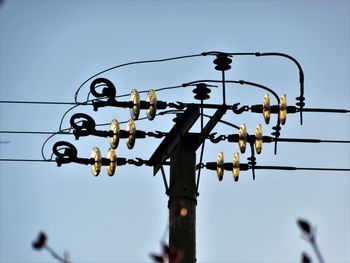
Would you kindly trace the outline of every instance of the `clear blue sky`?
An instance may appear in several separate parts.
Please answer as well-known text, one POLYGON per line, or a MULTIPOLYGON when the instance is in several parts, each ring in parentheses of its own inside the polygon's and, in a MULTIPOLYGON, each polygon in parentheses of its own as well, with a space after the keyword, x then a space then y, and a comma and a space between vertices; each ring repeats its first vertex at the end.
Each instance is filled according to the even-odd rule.
MULTIPOLYGON (((350 108, 350 42, 350 1, 73 1, 28 1, 5 0, 0 9, 0 100, 73 101, 76 88, 86 79, 97 72, 111 66, 131 61, 162 58, 214 50, 233 52, 284 52, 297 58, 305 71, 305 94, 307 107, 350 108)), ((109 178, 104 169, 96 179, 91 175, 89 167, 72 164, 58 167, 53 163, 18 163, 0 162, 0 262, 53 262, 49 254, 32 250, 31 243, 41 229, 49 235, 49 244, 59 252, 69 251, 73 262, 150 262, 149 253, 161 251, 159 244, 167 225, 167 200, 160 175, 153 177, 150 167, 119 167, 114 177, 109 178)), ((350 262, 350 180, 349 173, 257 171, 256 180, 252 180, 250 172, 242 172, 239 183, 234 183, 230 173, 226 171, 223 182, 218 181, 213 171, 203 170, 201 179, 197 210, 197 262, 298 262, 302 251, 306 251, 317 261, 311 249, 301 237, 295 222, 297 218, 309 219, 317 228, 317 240, 327 262, 350 262)), ((214 68, 209 57, 158 64, 128 67, 103 75, 115 83, 118 94, 130 93, 131 89, 145 90, 180 84, 197 79, 219 79, 220 75, 214 68)), ((292 63, 282 58, 236 57, 226 78, 234 80, 243 79, 269 86, 279 94, 287 93, 289 104, 294 104, 298 93, 298 71, 292 63)), ((323 144, 319 145, 280 143, 277 156, 273 154, 273 145, 265 145, 257 161, 259 165, 279 165, 350 168, 350 145, 323 144)), ((20 105, 0 104, 0 130, 56 131, 62 114, 67 110, 66 106, 20 105)), ((303 126, 299 125, 299 115, 289 115, 280 137, 289 137, 349 140, 350 115, 305 113, 303 126)), ((46 136, 0 134, 0 158, 41 159, 40 148, 46 136)), ((72 136, 58 136, 49 142, 45 152, 48 157, 54 141, 65 140, 72 142, 78 149, 80 157, 89 157, 92 146, 99 146, 104 156, 108 148, 108 141, 102 138, 83 138, 76 142, 72 136)), ((260 104, 265 92, 250 88, 231 85, 227 92, 227 103, 239 102, 243 105, 260 104)), ((161 140, 137 140, 135 147, 131 152, 122 141, 118 149, 118 156, 129 158, 139 157, 148 159, 161 140)), ((99 123, 110 122, 113 117, 123 122, 130 117, 126 109, 102 109, 94 113, 91 107, 81 107, 72 112, 87 112, 99 123)), ((215 161, 218 151, 223 151, 228 162, 239 147, 225 142, 216 145, 207 142, 203 162, 215 161)), ((237 124, 246 123, 251 133, 257 124, 263 122, 262 116, 250 112, 238 116, 228 111, 223 120, 237 124)), ((173 116, 163 116, 151 121, 137 121, 137 128, 145 131, 170 130, 173 116)), ((158 93, 159 100, 194 102, 192 90, 185 89, 158 93)), ((220 134, 231 134, 237 131, 219 124, 214 130, 220 134)), ((221 103, 221 93, 213 90, 210 103, 221 103)), ((79 100, 85 100, 89 88, 83 87, 79 100)), ((271 126, 264 125, 265 134, 271 133, 271 126)), ((249 155, 242 155, 240 161, 245 162, 249 155)), ((68 127, 70 114, 62 126, 68 127)))

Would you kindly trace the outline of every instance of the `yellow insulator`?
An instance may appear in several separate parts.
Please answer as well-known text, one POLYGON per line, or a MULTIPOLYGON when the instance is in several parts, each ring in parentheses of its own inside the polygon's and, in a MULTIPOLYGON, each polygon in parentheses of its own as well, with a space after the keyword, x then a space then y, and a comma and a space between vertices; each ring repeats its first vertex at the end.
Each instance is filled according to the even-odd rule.
POLYGON ((147 118, 150 120, 153 120, 155 118, 157 109, 157 97, 156 92, 152 89, 148 92, 146 100, 150 105, 148 109, 146 111, 147 118))
POLYGON ((270 112, 271 114, 270 107, 270 98, 269 93, 267 93, 264 95, 263 106, 262 104, 263 108, 263 116, 266 124, 269 124, 270 118, 270 112))
POLYGON ((263 142, 262 125, 260 124, 258 125, 257 125, 255 133, 255 145, 256 153, 259 154, 261 153, 262 149, 263 142))
POLYGON ((108 140, 110 140, 110 144, 111 148, 115 149, 117 148, 119 144, 120 134, 120 126, 118 120, 114 119, 111 122, 110 129, 113 133, 113 136, 108 140))
POLYGON ((135 136, 136 132, 136 128, 134 120, 131 119, 127 124, 127 128, 126 129, 129 134, 130 135, 126 138, 126 142, 128 149, 132 149, 134 146, 136 137, 135 136))
POLYGON ((240 170, 240 161, 239 154, 237 153, 235 153, 233 159, 233 172, 232 170, 234 181, 238 182, 237 181, 239 180, 240 170))
POLYGON ((223 168, 224 162, 224 157, 223 152, 219 152, 218 156, 217 157, 217 167, 216 172, 217 170, 217 176, 220 182, 221 181, 222 181, 224 173, 224 166, 223 168))
POLYGON ((130 115, 132 120, 137 120, 139 116, 140 110, 140 97, 138 91, 135 89, 134 88, 131 92, 130 97, 130 102, 134 103, 133 104, 133 107, 130 108, 130 115))
POLYGON ((246 126, 245 124, 241 124, 240 126, 239 133, 239 145, 240 151, 241 153, 245 153, 247 141, 247 131, 246 126))
POLYGON ((285 124, 287 115, 287 99, 286 94, 283 94, 281 97, 279 107, 280 108, 279 111, 279 116, 280 122, 283 126, 285 124))
POLYGON ((94 163, 91 168, 92 173, 94 176, 98 176, 101 170, 102 161, 101 157, 101 153, 98 147, 94 147, 92 150, 91 154, 91 158, 93 158, 95 162, 94 163))
POLYGON ((107 155, 107 159, 111 160, 110 161, 110 163, 107 167, 107 173, 109 176, 113 176, 117 167, 117 157, 114 149, 113 148, 109 148, 107 155))

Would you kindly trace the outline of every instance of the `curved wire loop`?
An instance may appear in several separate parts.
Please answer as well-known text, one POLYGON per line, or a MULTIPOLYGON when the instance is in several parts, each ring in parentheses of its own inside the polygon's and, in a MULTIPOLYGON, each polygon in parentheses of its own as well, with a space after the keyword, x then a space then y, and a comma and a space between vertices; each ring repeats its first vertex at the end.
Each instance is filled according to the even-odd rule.
POLYGON ((74 130, 73 133, 76 139, 79 139, 80 136, 85 136, 90 135, 96 130, 95 128, 96 124, 93 118, 86 114, 82 113, 78 113, 73 115, 72 114, 70 121, 71 126, 74 130))
POLYGON ((75 147, 75 146, 68 142, 64 141, 57 141, 53 146, 52 150, 53 152, 56 156, 56 161, 58 166, 60 166, 64 163, 68 163, 73 162, 77 159, 77 150, 75 147))
POLYGON ((116 89, 113 83, 109 80, 105 78, 95 78, 90 85, 90 92, 97 98, 107 97, 110 100, 115 100, 116 94, 116 89), (103 90, 102 88, 102 93, 100 93, 95 89, 102 86, 104 86, 103 90))

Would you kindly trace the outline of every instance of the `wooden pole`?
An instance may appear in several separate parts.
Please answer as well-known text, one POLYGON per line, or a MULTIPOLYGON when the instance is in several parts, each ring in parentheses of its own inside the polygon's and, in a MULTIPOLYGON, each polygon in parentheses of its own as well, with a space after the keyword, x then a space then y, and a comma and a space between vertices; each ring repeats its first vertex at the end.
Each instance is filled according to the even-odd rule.
POLYGON ((195 181, 195 176, 196 156, 193 141, 188 134, 179 145, 178 149, 173 152, 171 156, 170 175, 169 198, 168 209, 169 207, 169 244, 170 250, 175 252, 176 257, 168 259, 170 263, 177 263, 181 262, 192 263, 196 262, 196 211, 197 197, 195 181))

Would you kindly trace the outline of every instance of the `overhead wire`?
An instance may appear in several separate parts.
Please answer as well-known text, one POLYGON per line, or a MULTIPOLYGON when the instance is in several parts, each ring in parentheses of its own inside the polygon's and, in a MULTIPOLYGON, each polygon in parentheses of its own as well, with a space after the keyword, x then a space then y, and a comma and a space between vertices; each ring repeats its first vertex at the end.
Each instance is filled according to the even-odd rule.
MULTIPOLYGON (((50 134, 49 138, 44 142, 43 146, 45 146, 46 142, 52 138, 53 136, 61 134, 73 134, 69 132, 63 132, 65 131, 69 131, 72 129, 70 128, 62 130, 62 125, 64 117, 68 114, 68 112, 77 107, 81 105, 88 105, 88 103, 92 100, 82 103, 76 104, 65 112, 62 117, 61 120, 58 132, 51 132, 35 131, 37 132, 31 131, 0 131, 0 133, 15 133, 22 134, 26 133, 31 134, 50 134)), ((181 110, 168 110, 161 112, 157 113, 157 115, 162 115, 166 114, 184 112, 181 110)), ((239 130, 238 126, 226 121, 222 120, 219 121, 219 122, 235 128, 239 130)), ((22 101, 18 103, 40 103, 55 104, 57 103, 62 104, 66 104, 63 102, 22 102, 22 101)), ((347 141, 340 141, 324 140, 321 142, 343 142, 347 143, 347 141)), ((111 124, 109 123, 106 123, 102 124, 98 124, 95 126, 105 126, 111 124)), ((167 88, 165 89, 183 87, 181 86, 173 86, 171 87, 165 87, 167 88)), ((42 155, 44 160, 47 160, 44 155, 43 152, 43 148, 42 151, 42 155)), ((211 118, 211 116, 204 114, 202 115, 209 118, 211 118)), ((143 120, 148 118, 146 117, 142 118, 138 120, 143 120)), ((126 123, 129 121, 122 121, 124 122, 119 122, 122 123, 126 123)), ((277 140, 282 142, 286 140, 282 139, 281 140, 277 140)), ((188 84, 188 83, 185 85, 190 85, 194 83, 188 84)), ((307 109, 303 109, 306 110, 307 112, 307 109)), ((160 88, 163 89, 165 88, 160 88)), ((71 104, 73 103, 68 103, 71 104)))
MULTIPOLYGON (((315 167, 304 167, 284 166, 254 166, 254 169, 263 170, 280 170, 293 171, 297 170, 312 171, 325 171, 342 172, 346 172, 350 171, 350 169, 346 168, 335 168, 315 167)), ((46 160, 40 159, 29 159, 9 158, 0 158, 0 161, 11 162, 55 162, 55 160, 50 159, 46 160)), ((205 166, 205 164, 201 162, 201 165, 205 166)), ((139 160, 143 161, 145 161, 139 158, 138 158, 139 160)), ((253 169, 250 167, 248 167, 248 169, 253 169)))
MULTIPOLYGON (((337 172, 346 171, 350 171, 350 169, 344 168, 331 168, 309 167, 303 167, 281 166, 254 166, 254 169, 282 170, 296 170, 329 171, 333 171, 337 172)), ((27 159, 5 158, 0 158, 0 161, 17 162, 56 162, 52 159, 53 153, 50 159, 46 159, 43 153, 43 147, 42 152, 43 159, 27 159)), ((301 140, 307 140, 311 142, 344 142, 349 143, 350 141, 339 141, 329 140, 307 139, 297 139, 285 138, 287 139, 280 138, 281 141, 296 140, 299 142, 304 142, 301 140)), ((168 111, 161 112, 157 114, 160 115, 169 114, 173 114, 184 111, 175 111, 170 110, 168 111)), ((239 127, 231 123, 227 122, 221 119, 220 122, 235 128, 239 129, 239 127)), ((47 141, 54 136, 61 133, 55 132, 57 133, 52 133, 52 135, 47 139, 43 145, 44 146, 47 141)), ((30 134, 35 134, 33 133, 40 134, 44 133, 47 134, 52 132, 27 132, 30 134)), ((15 133, 19 132, 22 133, 28 133, 24 131, 12 131, 15 133)), ((201 114, 206 117, 211 118, 211 116, 205 114, 201 114)), ((10 131, 0 131, 1 133, 12 132, 10 131)), ((65 129, 61 131, 70 130, 71 128, 65 129)), ((73 134, 71 133, 62 133, 63 134, 73 134)), ((197 188, 199 185, 197 183, 197 188)), ((198 187, 197 192, 198 194, 198 187)), ((199 163, 202 164, 202 162, 199 163)))
POLYGON ((34 134, 43 135, 60 134, 72 134, 74 133, 64 132, 59 132, 43 131, 10 131, 6 130, 4 131, 0 131, 0 134, 34 134))
MULTIPOLYGON (((74 102, 62 102, 44 101, 25 101, 7 100, 0 100, 0 104, 31 104, 52 105, 75 105, 78 103, 74 102)), ((79 104, 81 105, 85 105, 87 104, 81 103, 79 104)))
POLYGON ((44 152, 44 149, 47 142, 56 135, 60 134, 60 132, 63 132, 67 130, 69 131, 72 129, 70 128, 66 128, 68 129, 61 130, 55 133, 54 133, 47 138, 42 145, 41 150, 41 154, 43 159, 47 161, 48 160, 52 160, 53 156, 53 153, 51 153, 50 159, 46 159, 44 152))
MULTIPOLYGON (((199 185, 200 181, 201 169, 202 168, 200 165, 197 176, 196 189, 196 194, 199 195, 199 185)), ((201 132, 203 132, 204 124, 204 119, 203 121, 204 114, 203 116, 204 112, 203 107, 201 107, 200 110, 200 118, 201 132)), ((204 151, 205 145, 205 141, 204 139, 201 148, 200 159, 200 163, 202 163, 204 151)), ((203 105, 203 100, 201 100, 201 105, 203 105)))
MULTIPOLYGON (((71 126, 70 128, 64 129, 54 133, 46 139, 42 146, 41 152, 44 160, 47 160, 44 155, 44 151, 43 153, 46 144, 50 139, 56 135, 58 135, 68 130, 68 133, 72 128, 71 126)), ((168 114, 169 111, 164 111, 156 114, 157 115, 161 115, 168 114)), ((96 126, 106 126, 111 124, 109 123, 104 123, 100 124, 96 124, 96 126)), ((148 119, 147 117, 143 117, 136 120, 134 121, 138 121, 148 119)), ((127 121, 122 121, 118 123, 120 124, 124 124, 129 122, 127 121)), ((51 160, 53 155, 54 154, 51 154, 51 160)), ((71 134, 70 132, 69 134, 71 134)))
MULTIPOLYGON (((34 104, 71 105, 75 105, 67 110, 63 115, 60 122, 59 131, 54 133, 48 132, 31 132, 19 131, 17 132, 13 131, 13 133, 19 133, 42 134, 51 134, 51 136, 47 139, 43 145, 44 146, 49 139, 56 135, 61 134, 73 134, 69 132, 71 128, 62 130, 62 125, 64 118, 68 113, 75 108, 82 105, 93 105, 87 103, 93 101, 89 99, 90 91, 88 94, 86 102, 78 102, 77 99, 80 90, 88 81, 97 76, 104 73, 114 69, 130 65, 146 63, 161 62, 179 59, 202 56, 210 55, 214 55, 218 52, 204 52, 200 54, 167 58, 166 59, 150 60, 139 61, 126 63, 111 67, 107 69, 103 70, 92 76, 82 83, 78 88, 75 93, 75 102, 48 102, 18 101, 0 101, 0 103, 17 103, 34 104), (68 133, 64 133, 65 130, 68 130, 68 133)), ((276 56, 282 56, 292 60, 298 67, 300 72, 301 94, 300 98, 303 100, 304 89, 303 84, 304 78, 302 69, 300 65, 297 60, 290 56, 285 54, 279 53, 257 53, 248 52, 244 53, 225 53, 231 56, 244 55, 267 56, 273 55, 276 56)), ((157 91, 170 89, 184 87, 184 85, 180 85, 182 86, 177 86, 161 88, 155 90, 157 91)), ((232 127, 239 129, 239 127, 223 120, 218 121, 232 127)), ((345 110, 329 109, 333 112, 350 112, 349 110, 345 110)), ((246 84, 250 85, 255 83, 240 81, 239 80, 238 84, 246 84)), ((303 101, 299 101, 301 102, 300 111, 307 111, 307 109, 303 108, 303 101)), ((44 160, 41 161, 51 161, 51 159, 45 159, 42 150, 42 153, 44 160)), ((115 97, 120 97, 129 96, 129 94, 126 94, 115 97)), ((204 147, 202 147, 201 154, 201 158, 202 158, 204 147)), ((329 140, 325 140, 322 142, 336 142, 329 140)), ((201 119, 204 116, 211 117, 202 113, 201 119)), ((103 126, 108 124, 99 124, 95 126, 103 126)), ((318 111, 321 112, 328 112, 327 109, 322 109, 325 111, 318 111)), ((143 93, 148 91, 142 91, 138 93, 143 93)), ((273 91, 269 90, 273 94, 275 95, 273 91)), ((138 120, 146 119, 146 117, 140 119, 138 120)), ((120 122, 121 123, 125 123, 128 121, 120 122)), ((313 109, 309 109, 310 113, 313 109)), ((302 114, 301 116, 301 124, 302 122, 302 114)), ((278 95, 276 100, 279 100, 278 95)), ((224 81, 228 83, 231 81, 224 81)), ((10 133, 12 131, 6 131, 10 133)), ((167 113, 171 113, 170 111, 167 113)))
POLYGON ((0 158, 0 161, 13 162, 55 162, 55 160, 49 159, 24 159, 8 158, 0 158))
MULTIPOLYGON (((52 138, 57 135, 72 135, 74 134, 69 131, 73 128, 69 127, 71 128, 62 129, 56 132, 40 131, 0 131, 0 134, 31 134, 46 135, 50 135, 44 142, 42 145, 41 152, 44 161, 46 161, 51 160, 53 155, 51 154, 50 160, 45 157, 44 150, 46 143, 52 138)), ((162 115, 169 114, 175 112, 182 112, 180 111, 176 111, 173 110, 169 111, 165 111, 157 113, 156 115, 162 115)), ((101 124, 96 124, 96 126, 106 126, 111 124, 109 123, 105 123, 101 124)), ((135 121, 145 120, 148 117, 144 117, 139 119, 135 121)), ((120 124, 124 124, 128 122, 129 121, 121 121, 120 124)))
MULTIPOLYGON (((93 101, 95 99, 88 99, 84 102, 68 102, 48 101, 27 101, 7 100, 0 100, 0 104, 31 104, 36 105, 34 104, 43 105, 68 105, 83 106, 87 105, 90 106, 94 104, 90 103, 88 103, 93 101)), ((180 88, 184 88, 184 86, 182 85, 174 85, 176 86, 171 86, 154 89, 154 91, 160 91, 174 89, 180 88)), ((115 98, 127 97, 130 96, 130 93, 126 94, 124 94, 115 96, 115 98)), ((144 90, 137 92, 140 93, 146 93, 150 90, 144 90)), ((91 93, 90 91, 89 94, 91 93)))
POLYGON ((177 60, 181 59, 190 58, 196 57, 203 56, 202 52, 201 54, 197 54, 181 56, 167 58, 163 59, 147 60, 130 62, 122 64, 116 65, 101 71, 93 75, 83 82, 77 89, 74 96, 76 97, 74 99, 76 103, 78 103, 77 99, 78 95, 79 92, 84 85, 92 79, 102 74, 112 70, 115 69, 127 66, 139 64, 152 63, 164 62, 166 61, 177 60))
MULTIPOLYGON (((268 56, 277 56, 286 58, 292 61, 297 67, 299 71, 299 76, 300 92, 300 96, 295 99, 298 101, 297 104, 300 108, 300 123, 302 126, 303 122, 303 117, 302 113, 305 105, 304 100, 305 100, 304 95, 304 73, 302 68, 299 62, 293 57, 287 54, 276 52, 262 52, 264 53, 256 52, 239 52, 237 53, 224 53, 225 54, 229 56, 246 56, 246 55, 259 57, 268 56)), ((223 52, 212 51, 210 52, 206 52, 206 54, 215 55, 219 53, 223 53, 223 52)))

